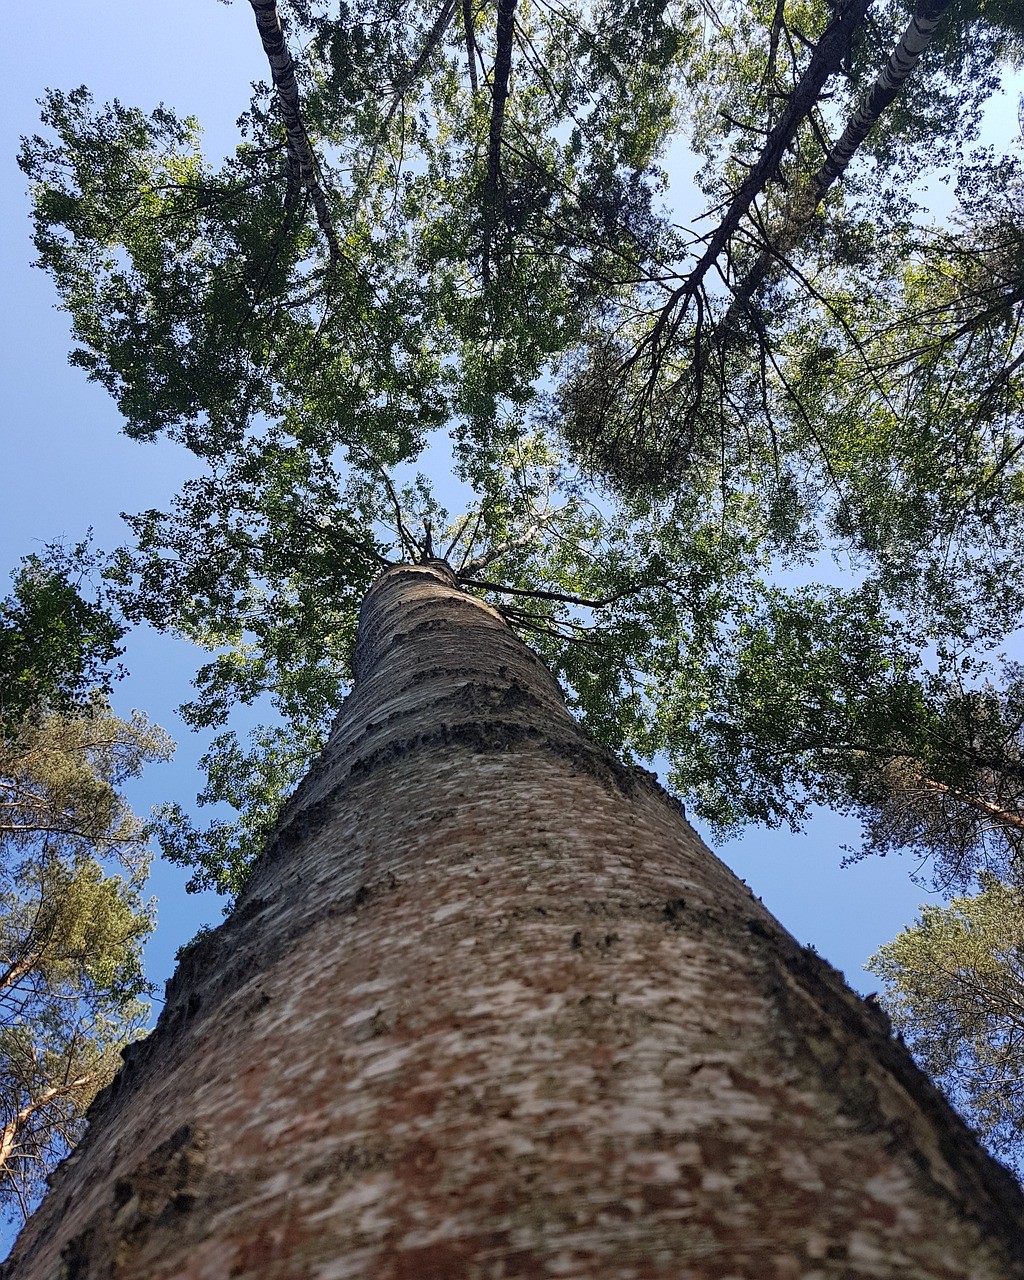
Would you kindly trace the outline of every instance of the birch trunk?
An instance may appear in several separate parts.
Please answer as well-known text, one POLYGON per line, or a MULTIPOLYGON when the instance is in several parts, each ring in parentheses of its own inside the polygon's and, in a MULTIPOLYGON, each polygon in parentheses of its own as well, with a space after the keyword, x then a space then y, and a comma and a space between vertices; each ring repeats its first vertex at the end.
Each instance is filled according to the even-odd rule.
POLYGON ((294 64, 289 51, 275 0, 250 0, 263 46, 268 59, 278 107, 287 138, 288 173, 287 206, 292 207, 300 187, 308 191, 320 228, 326 239, 332 259, 341 258, 341 250, 320 176, 319 166, 303 120, 294 64))
POLYGON ((656 782, 593 745, 574 724, 550 675, 489 607, 460 593, 443 564, 388 570, 363 606, 355 683, 322 758, 299 789, 231 918, 182 961, 156 1032, 128 1053, 123 1072, 92 1109, 89 1131, 18 1242, 7 1278, 422 1280, 559 1276, 593 1280, 824 1280, 1024 1277, 1021 1195, 1008 1174, 984 1155, 887 1031, 882 1014, 854 997, 830 967, 798 946, 700 841, 656 782))

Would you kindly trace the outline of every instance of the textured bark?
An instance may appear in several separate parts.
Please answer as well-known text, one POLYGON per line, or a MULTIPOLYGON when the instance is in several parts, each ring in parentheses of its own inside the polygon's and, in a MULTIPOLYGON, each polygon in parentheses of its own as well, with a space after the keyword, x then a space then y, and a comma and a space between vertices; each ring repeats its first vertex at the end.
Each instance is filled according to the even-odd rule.
POLYGON ((314 207, 319 226, 326 239, 332 259, 340 258, 341 250, 320 176, 319 166, 302 117, 299 92, 293 60, 288 49, 275 0, 250 0, 254 13, 259 34, 269 63, 279 111, 286 132, 288 165, 288 190, 285 203, 291 207, 300 187, 307 191, 314 207))
POLYGON ((152 1037, 127 1051, 124 1071, 93 1108, 89 1132, 18 1243, 7 1278, 423 1280, 560 1276, 594 1280, 826 1280, 1024 1277, 1021 1195, 1009 1175, 984 1155, 889 1033, 881 1013, 857 999, 822 960, 798 946, 700 841, 656 782, 593 745, 574 724, 549 673, 488 607, 459 593, 441 564, 389 570, 364 605, 355 683, 322 758, 298 791, 230 920, 192 950, 169 985, 166 1010, 152 1037))

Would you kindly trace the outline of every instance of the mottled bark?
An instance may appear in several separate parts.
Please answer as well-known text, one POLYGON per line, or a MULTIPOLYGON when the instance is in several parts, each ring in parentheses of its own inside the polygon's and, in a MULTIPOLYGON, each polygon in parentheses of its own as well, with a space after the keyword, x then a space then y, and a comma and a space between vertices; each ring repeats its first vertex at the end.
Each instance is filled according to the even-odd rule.
POLYGON ((1021 1195, 1010 1177, 983 1154, 889 1033, 882 1014, 858 1000, 820 958, 798 946, 700 841, 656 782, 592 744, 569 717, 554 679, 488 606, 462 595, 442 564, 389 570, 370 593, 362 617, 355 683, 321 760, 300 787, 232 917, 182 961, 156 1033, 127 1052, 123 1073, 92 1109, 89 1132, 19 1241, 7 1278, 402 1280, 558 1276, 594 1280, 902 1280, 1024 1277, 1021 1195))

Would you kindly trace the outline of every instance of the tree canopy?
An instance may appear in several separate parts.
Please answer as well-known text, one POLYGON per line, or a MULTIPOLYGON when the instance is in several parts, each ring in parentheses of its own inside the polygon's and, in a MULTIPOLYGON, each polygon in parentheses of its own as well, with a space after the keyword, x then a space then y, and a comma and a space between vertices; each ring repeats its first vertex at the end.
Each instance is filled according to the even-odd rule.
POLYGON ((114 716, 105 700, 124 629, 102 597, 83 592, 90 553, 82 546, 66 551, 57 547, 25 559, 10 596, 0 603, 0 1210, 9 1216, 27 1215, 48 1174, 81 1134, 88 1103, 116 1072, 119 1050, 142 1031, 148 1011, 141 947, 153 928, 152 911, 142 896, 149 860, 147 827, 129 809, 120 788, 149 762, 168 758, 172 744, 165 734, 136 713, 129 722, 114 716))
POLYGON ((202 802, 227 802, 241 817, 198 830, 180 805, 162 813, 164 850, 194 868, 193 886, 235 890, 281 799, 320 743, 349 673, 356 605, 382 565, 441 554, 468 589, 486 594, 549 662, 589 730, 630 757, 667 757, 674 789, 722 830, 750 821, 799 824, 810 805, 824 802, 862 817, 866 852, 915 845, 943 884, 964 888, 982 871, 1009 876, 1019 861, 1020 669, 998 656, 1023 607, 1021 154, 977 143, 982 114, 1024 48, 1024 29, 1013 4, 893 0, 579 3, 555 0, 415 4, 250 0, 269 71, 240 122, 239 147, 220 165, 203 154, 198 122, 167 107, 96 106, 84 88, 47 94, 41 135, 25 140, 21 162, 34 187, 36 248, 75 326, 73 361, 113 394, 131 437, 175 439, 202 464, 168 510, 139 512, 108 579, 128 617, 171 630, 210 650, 185 718, 217 731, 202 802), (227 726, 233 704, 270 699, 277 717, 245 746, 227 726), (453 473, 467 496, 462 512, 414 468, 453 473), (941 221, 927 214, 932 188, 952 207, 941 221), (687 143, 695 159, 692 183, 678 180, 687 143))
POLYGON ((1024 903, 1019 886, 1006 884, 994 876, 983 875, 980 893, 954 898, 948 907, 925 907, 919 920, 878 952, 869 967, 888 984, 892 1013, 922 1065, 935 1077, 996 1152, 1020 1166, 1020 1144, 1024 1126, 1024 967, 1024 903))
POLYGON ((86 599, 79 590, 83 577, 98 568, 99 560, 86 541, 70 548, 52 546, 43 553, 26 557, 15 574, 12 593, 0 603, 0 719, 7 727, 29 720, 43 711, 66 712, 82 706, 91 695, 109 693, 116 671, 125 629, 102 599, 86 599))

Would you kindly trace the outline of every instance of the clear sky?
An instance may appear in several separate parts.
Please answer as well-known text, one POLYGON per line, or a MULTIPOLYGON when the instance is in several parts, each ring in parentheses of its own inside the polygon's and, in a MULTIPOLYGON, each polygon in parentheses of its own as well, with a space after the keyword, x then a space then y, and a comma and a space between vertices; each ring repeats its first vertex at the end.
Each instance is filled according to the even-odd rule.
MULTIPOLYGON (((37 99, 47 87, 89 86, 99 102, 114 97, 148 110, 159 102, 197 116, 205 127, 208 152, 219 157, 233 145, 235 119, 247 105, 249 80, 267 75, 249 4, 241 0, 227 6, 214 0, 179 0, 173 5, 144 0, 94 0, 90 5, 50 0, 45 5, 16 7, 8 17, 6 70, 0 80, 0 181, 4 234, 0 242, 3 467, 0 503, 0 570, 7 572, 21 556, 56 538, 77 539, 91 526, 99 547, 111 548, 126 538, 118 512, 164 506, 190 468, 187 457, 171 445, 137 445, 119 434, 119 415, 104 391, 67 364, 68 325, 46 276, 33 269, 24 179, 15 163, 19 135, 38 129, 37 99)), ((872 859, 841 871, 842 845, 856 844, 856 828, 823 813, 802 837, 756 831, 718 850, 801 942, 812 944, 865 992, 878 985, 860 968, 874 950, 912 920, 926 892, 910 882, 912 859, 872 859)), ((203 746, 184 727, 174 709, 186 697, 195 659, 185 644, 150 633, 133 635, 127 658, 132 675, 115 691, 115 708, 123 713, 137 706, 170 731, 180 744, 175 764, 153 768, 131 797, 139 811, 163 799, 190 803, 200 783, 195 764, 203 746)), ((175 950, 203 923, 220 920, 220 903, 213 895, 187 896, 183 870, 156 865, 151 888, 159 900, 159 926, 148 952, 149 976, 160 985, 170 975, 175 950)), ((1015 102, 1005 101, 1004 112, 1014 114, 1015 102)))

